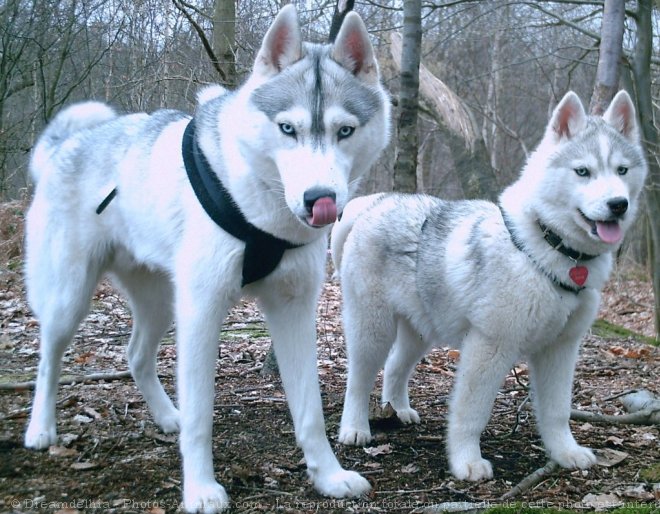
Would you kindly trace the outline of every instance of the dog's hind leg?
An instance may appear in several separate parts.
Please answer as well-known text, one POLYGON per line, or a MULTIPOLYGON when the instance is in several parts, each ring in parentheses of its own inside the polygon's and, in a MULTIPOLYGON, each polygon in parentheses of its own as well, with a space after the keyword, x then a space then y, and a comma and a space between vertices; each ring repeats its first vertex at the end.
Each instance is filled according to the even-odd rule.
POLYGON ((391 352, 386 361, 383 380, 382 404, 384 405, 389 402, 396 412, 399 419, 404 423, 420 423, 420 418, 418 414, 410 405, 408 389, 408 383, 416 365, 428 351, 429 345, 423 341, 420 334, 415 330, 407 319, 399 318, 397 325, 397 336, 391 352))
POLYGON ((383 366, 396 336, 396 320, 388 307, 384 305, 367 304, 366 299, 356 298, 348 291, 344 298, 344 315, 345 335, 348 359, 348 373, 347 386, 338 440, 345 445, 363 445, 371 441, 371 436, 368 417, 370 393, 373 389, 378 372, 383 366))
POLYGON ((307 465, 308 474, 318 492, 326 496, 339 498, 360 496, 372 489, 368 481, 354 471, 344 470, 339 463, 333 452, 326 435, 318 377, 316 343, 316 296, 306 293, 294 298, 286 298, 274 291, 268 291, 262 295, 260 304, 265 316, 270 330, 283 384, 294 425, 297 443, 303 451, 307 465))
POLYGON ((91 297, 100 275, 100 268, 94 264, 76 263, 72 256, 64 256, 55 262, 50 251, 41 246, 38 251, 28 251, 27 280, 31 306, 40 321, 40 357, 34 399, 29 423, 25 435, 24 443, 27 448, 44 449, 57 442, 56 419, 56 399, 63 355, 79 324, 88 311, 91 297))
POLYGON ((123 291, 127 294, 133 317, 133 327, 128 347, 128 361, 132 376, 145 399, 155 421, 165 433, 179 431, 179 414, 163 387, 157 375, 157 352, 160 341, 172 323, 173 315, 173 289, 170 279, 162 273, 154 272, 142 267, 113 270, 113 274, 123 291))

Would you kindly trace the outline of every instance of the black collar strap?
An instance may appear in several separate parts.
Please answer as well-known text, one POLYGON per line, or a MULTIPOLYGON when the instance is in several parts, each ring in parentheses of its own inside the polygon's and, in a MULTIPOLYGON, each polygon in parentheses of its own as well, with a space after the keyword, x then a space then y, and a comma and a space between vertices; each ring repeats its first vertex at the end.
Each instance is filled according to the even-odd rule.
POLYGON ((561 237, 555 233, 538 219, 538 224, 542 231, 544 238, 552 248, 558 251, 564 255, 575 261, 586 261, 594 259, 596 256, 582 253, 564 245, 561 237))
POLYGON ((558 279, 556 276, 543 268, 538 263, 527 251, 524 245, 518 238, 512 223, 509 217, 505 213, 501 206, 498 206, 500 210, 505 225, 509 233, 512 242, 516 248, 527 256, 537 267, 541 272, 545 275, 555 284, 561 288, 571 293, 578 294, 581 290, 586 289, 583 287, 576 287, 566 284, 558 279))
POLYGON ((276 268, 286 250, 301 246, 276 237, 260 229, 248 222, 222 183, 217 174, 213 171, 198 144, 195 135, 195 121, 193 117, 187 126, 183 136, 182 153, 187 175, 198 200, 210 218, 220 227, 231 235, 246 243, 242 272, 242 286, 246 285, 264 278, 276 268))

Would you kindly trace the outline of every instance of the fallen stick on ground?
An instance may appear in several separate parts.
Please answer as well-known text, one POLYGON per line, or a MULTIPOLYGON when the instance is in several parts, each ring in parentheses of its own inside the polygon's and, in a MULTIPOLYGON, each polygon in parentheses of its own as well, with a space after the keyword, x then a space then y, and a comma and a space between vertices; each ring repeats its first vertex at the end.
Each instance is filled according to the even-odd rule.
MULTIPOLYGON (((58 383, 60 385, 70 385, 76 383, 85 383, 97 381, 107 381, 127 379, 131 377, 130 371, 119 371, 121 372, 105 373, 100 373, 85 375, 78 375, 61 378, 58 383)), ((37 383, 34 381, 27 381, 25 382, 14 382, 0 383, 0 391, 7 391, 33 389, 37 383)))
POLYGON ((649 425, 660 424, 660 400, 648 391, 643 390, 634 390, 611 398, 619 398, 624 407, 628 412, 628 414, 616 415, 611 415, 575 410, 571 411, 571 420, 620 425, 626 424, 637 425, 649 425))
POLYGON ((576 421, 582 421, 596 423, 606 423, 616 425, 623 425, 627 424, 634 425, 647 425, 660 424, 660 409, 656 408, 647 408, 633 413, 618 415, 611 415, 595 413, 586 411, 572 410, 570 418, 576 421))
POLYGON ((513 498, 527 491, 553 474, 559 468, 559 464, 551 460, 546 463, 546 465, 538 469, 526 477, 516 485, 509 491, 500 497, 500 501, 505 501, 513 498))

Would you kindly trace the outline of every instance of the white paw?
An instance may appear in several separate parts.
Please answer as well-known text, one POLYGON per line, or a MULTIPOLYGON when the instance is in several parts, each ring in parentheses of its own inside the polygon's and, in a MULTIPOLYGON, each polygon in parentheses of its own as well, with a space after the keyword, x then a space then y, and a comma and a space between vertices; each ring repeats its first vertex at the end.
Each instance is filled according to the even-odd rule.
POLYGON ((356 446, 363 446, 370 442, 372 438, 370 431, 368 428, 366 430, 362 430, 354 428, 341 428, 338 438, 339 442, 345 445, 356 446))
POLYGON ((160 428, 163 432, 167 434, 172 433, 176 433, 180 431, 179 416, 179 411, 173 408, 173 411, 167 415, 161 416, 154 416, 154 421, 160 428))
POLYGON ((405 424, 409 424, 413 423, 418 424, 420 423, 420 417, 416 410, 409 408, 402 409, 395 409, 397 416, 401 422, 405 424))
POLYGON ((371 490, 371 486, 366 479, 356 472, 342 469, 323 478, 317 478, 314 483, 315 488, 321 495, 337 498, 358 497, 367 493, 371 490))
POLYGON ((184 496, 183 501, 184 505, 184 509, 187 513, 194 514, 200 513, 205 514, 217 514, 228 508, 230 504, 228 496, 224 488, 216 482, 206 484, 196 484, 184 486, 184 496))
POLYGON ((551 453, 551 458, 564 468, 569 468, 573 469, 577 468, 581 469, 585 469, 590 467, 596 463, 597 459, 593 452, 588 448, 577 445, 575 445, 570 448, 557 452, 551 453))
POLYGON ((462 480, 477 481, 487 479, 491 479, 493 476, 492 464, 487 460, 480 457, 477 459, 470 460, 456 459, 450 459, 450 466, 452 474, 458 479, 462 480))
POLYGON ((41 450, 46 449, 50 446, 56 444, 57 440, 56 426, 48 427, 44 427, 36 426, 31 422, 25 434, 24 443, 25 447, 30 449, 41 450))

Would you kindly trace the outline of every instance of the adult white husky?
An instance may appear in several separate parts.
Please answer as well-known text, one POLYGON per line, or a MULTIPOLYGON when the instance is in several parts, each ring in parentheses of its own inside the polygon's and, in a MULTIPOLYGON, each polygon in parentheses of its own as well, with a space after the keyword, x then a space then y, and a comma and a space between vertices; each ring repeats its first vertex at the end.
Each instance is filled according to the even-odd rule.
POLYGON ((244 294, 256 297, 269 325, 296 432, 314 487, 322 494, 335 497, 358 496, 369 490, 369 483, 358 474, 341 468, 326 438, 316 366, 315 308, 324 276, 327 232, 355 189, 359 176, 372 165, 389 138, 389 102, 381 85, 373 50, 362 20, 356 13, 348 14, 333 46, 303 43, 294 7, 287 6, 279 13, 265 37, 249 79, 234 93, 224 93, 220 88, 204 91, 194 118, 175 111, 118 116, 104 104, 86 103, 70 107, 54 118, 35 147, 30 169, 38 184, 27 222, 27 283, 30 302, 41 323, 41 358, 31 419, 24 439, 27 447, 41 449, 56 443, 55 397, 62 353, 88 309, 90 298, 101 275, 107 272, 128 295, 135 322, 128 350, 130 369, 156 421, 165 432, 180 430, 185 510, 216 512, 228 507, 227 493, 214 479, 212 444, 214 381, 219 329, 228 310, 244 294), (178 363, 177 381, 179 412, 165 393, 156 375, 156 346, 174 318, 176 322, 178 363))
POLYGON ((596 315, 601 290, 610 272, 613 254, 634 219, 647 170, 631 100, 625 92, 618 93, 603 118, 587 116, 577 95, 568 92, 555 110, 539 147, 531 156, 519 179, 503 192, 498 205, 483 201, 444 201, 424 195, 376 195, 351 201, 341 222, 335 225, 332 236, 335 261, 341 259, 340 275, 342 284, 349 373, 339 439, 346 444, 363 444, 369 441, 368 400, 378 371, 385 362, 382 402, 390 402, 403 422, 419 422, 419 415, 410 407, 407 384, 415 365, 433 344, 454 344, 463 348, 449 408, 447 447, 451 472, 459 479, 479 480, 492 477, 492 465, 481 456, 479 441, 503 377, 519 357, 528 358, 539 430, 549 456, 564 467, 587 468, 596 461, 592 451, 577 444, 569 428, 572 379, 580 341, 596 315))

